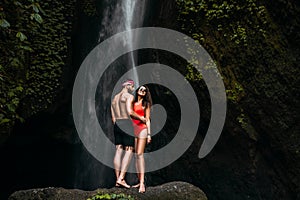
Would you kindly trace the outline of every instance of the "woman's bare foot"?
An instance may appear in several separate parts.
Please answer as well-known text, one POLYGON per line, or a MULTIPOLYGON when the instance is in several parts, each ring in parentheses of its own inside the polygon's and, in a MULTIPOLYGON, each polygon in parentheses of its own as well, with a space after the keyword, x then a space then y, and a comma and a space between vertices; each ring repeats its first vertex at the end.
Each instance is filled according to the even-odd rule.
POLYGON ((140 183, 139 192, 140 193, 145 193, 145 187, 144 183, 140 183))
POLYGON ((132 188, 138 188, 140 185, 140 183, 137 184, 132 186, 132 188))

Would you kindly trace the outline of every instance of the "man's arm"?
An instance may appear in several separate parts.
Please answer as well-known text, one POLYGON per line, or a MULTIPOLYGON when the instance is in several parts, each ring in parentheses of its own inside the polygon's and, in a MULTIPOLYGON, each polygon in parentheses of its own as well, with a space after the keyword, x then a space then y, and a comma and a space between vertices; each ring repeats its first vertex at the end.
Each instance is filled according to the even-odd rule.
POLYGON ((112 122, 115 124, 116 121, 114 111, 112 106, 111 105, 111 110, 112 122))
POLYGON ((115 125, 116 120, 114 111, 113 104, 115 104, 115 100, 116 102, 115 98, 115 96, 111 104, 111 111, 112 121, 115 125))
POLYGON ((128 114, 129 114, 131 118, 137 119, 143 122, 144 123, 146 123, 146 121, 145 117, 141 116, 140 116, 134 112, 132 108, 132 104, 134 99, 132 98, 135 98, 131 95, 130 94, 127 98, 126 103, 126 110, 128 114))

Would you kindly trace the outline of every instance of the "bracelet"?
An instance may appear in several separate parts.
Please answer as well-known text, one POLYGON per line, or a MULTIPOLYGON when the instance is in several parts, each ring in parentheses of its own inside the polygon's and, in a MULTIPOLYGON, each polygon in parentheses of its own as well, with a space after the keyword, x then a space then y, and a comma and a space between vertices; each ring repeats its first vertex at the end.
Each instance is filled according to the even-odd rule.
POLYGON ((151 134, 149 133, 146 134, 148 135, 146 136, 151 137, 151 134))

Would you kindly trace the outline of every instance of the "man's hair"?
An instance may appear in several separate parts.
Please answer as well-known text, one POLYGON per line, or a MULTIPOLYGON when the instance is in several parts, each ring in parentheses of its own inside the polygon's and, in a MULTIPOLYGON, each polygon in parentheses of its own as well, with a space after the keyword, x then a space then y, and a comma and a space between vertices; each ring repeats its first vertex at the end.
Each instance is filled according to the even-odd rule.
POLYGON ((130 84, 134 85, 134 81, 131 79, 127 79, 123 81, 122 86, 125 87, 126 85, 130 85, 130 84))

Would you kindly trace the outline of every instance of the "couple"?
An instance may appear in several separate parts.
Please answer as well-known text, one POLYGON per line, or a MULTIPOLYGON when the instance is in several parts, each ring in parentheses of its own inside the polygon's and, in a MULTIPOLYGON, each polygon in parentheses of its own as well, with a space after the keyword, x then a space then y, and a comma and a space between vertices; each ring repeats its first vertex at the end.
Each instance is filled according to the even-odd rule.
POLYGON ((114 131, 116 150, 114 161, 115 172, 117 180, 116 185, 117 187, 122 186, 126 188, 132 187, 125 182, 124 178, 131 160, 134 151, 135 152, 136 158, 136 167, 138 175, 139 183, 133 187, 139 188, 140 194, 145 192, 144 176, 145 172, 144 151, 146 144, 151 142, 150 121, 150 108, 152 104, 151 95, 147 86, 141 86, 136 90, 135 97, 130 93, 134 91, 134 81, 129 79, 122 83, 123 88, 120 93, 116 94, 112 102, 111 107, 112 119, 114 126, 114 131), (132 136, 133 132, 135 137, 132 136))

